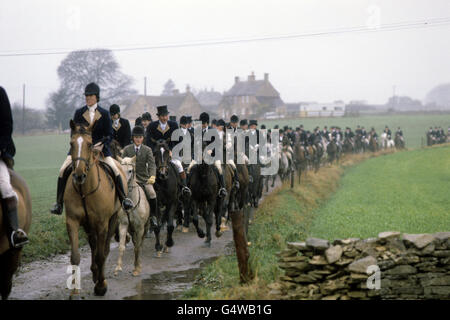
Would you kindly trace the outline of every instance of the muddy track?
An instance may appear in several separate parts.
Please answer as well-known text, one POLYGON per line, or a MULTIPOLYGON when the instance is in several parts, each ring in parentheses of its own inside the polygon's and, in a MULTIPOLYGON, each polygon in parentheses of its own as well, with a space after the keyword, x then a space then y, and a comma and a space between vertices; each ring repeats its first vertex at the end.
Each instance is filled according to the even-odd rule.
MULTIPOLYGON (((131 242, 127 244, 123 259, 123 271, 115 277, 114 270, 117 262, 118 252, 118 243, 113 240, 111 244, 111 250, 106 262, 105 274, 109 289, 104 297, 95 296, 93 291, 94 285, 90 269, 91 255, 89 246, 80 248, 81 260, 80 264, 81 278, 81 299, 113 300, 118 299, 176 299, 184 291, 192 286, 196 276, 204 265, 211 262, 217 257, 229 254, 234 254, 234 247, 230 221, 228 225, 230 229, 219 238, 213 235, 210 249, 203 246, 204 239, 199 239, 192 225, 188 233, 174 232, 174 244, 169 253, 165 253, 160 257, 156 257, 154 246, 155 241, 154 236, 145 239, 142 252, 142 272, 140 276, 134 277, 132 273, 134 260, 134 250, 131 242)), ((66 283, 69 276, 67 269, 70 265, 70 253, 56 256, 48 260, 42 260, 23 265, 13 280, 13 287, 9 299, 44 300, 64 300, 69 298, 70 291, 66 283)), ((165 232, 160 239, 165 240, 165 232)))

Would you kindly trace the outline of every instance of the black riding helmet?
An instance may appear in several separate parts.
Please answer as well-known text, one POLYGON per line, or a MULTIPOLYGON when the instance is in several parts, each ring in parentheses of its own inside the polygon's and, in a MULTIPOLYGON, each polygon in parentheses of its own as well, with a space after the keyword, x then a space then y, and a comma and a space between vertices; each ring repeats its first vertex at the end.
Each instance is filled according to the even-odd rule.
POLYGON ((114 105, 111 105, 109 110, 111 115, 112 116, 116 114, 120 114, 120 107, 116 104, 112 104, 114 105))
POLYGON ((89 83, 85 88, 85 96, 92 95, 96 95, 97 99, 97 103, 100 99, 99 98, 100 90, 99 86, 96 83, 92 82, 93 83, 89 83))

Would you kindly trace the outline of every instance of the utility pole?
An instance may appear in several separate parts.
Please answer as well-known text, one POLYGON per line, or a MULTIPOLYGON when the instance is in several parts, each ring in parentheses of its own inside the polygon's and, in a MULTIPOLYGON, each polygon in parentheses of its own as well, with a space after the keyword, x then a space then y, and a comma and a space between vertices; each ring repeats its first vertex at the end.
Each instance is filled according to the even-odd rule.
POLYGON ((25 133, 25 84, 23 84, 23 106, 22 123, 22 132, 24 136, 25 133))
POLYGON ((148 95, 147 94, 147 77, 144 77, 144 96, 148 95))

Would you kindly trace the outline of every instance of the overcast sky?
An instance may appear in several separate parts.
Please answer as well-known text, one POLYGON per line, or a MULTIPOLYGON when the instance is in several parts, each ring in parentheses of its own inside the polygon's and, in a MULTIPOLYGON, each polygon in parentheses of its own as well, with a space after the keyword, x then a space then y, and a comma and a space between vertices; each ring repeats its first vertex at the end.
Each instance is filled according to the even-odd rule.
MULTIPOLYGON (((336 34, 324 36, 192 47, 114 52, 123 72, 135 78, 135 88, 143 93, 143 77, 148 76, 148 94, 160 94, 165 81, 170 77, 182 92, 187 84, 195 88, 213 88, 221 92, 231 88, 236 75, 246 79, 252 70, 259 80, 265 72, 285 102, 351 100, 366 100, 371 103, 385 103, 392 94, 394 84, 398 94, 423 100, 428 91, 438 84, 450 82, 450 24, 443 26, 392 31, 336 34)), ((317 31, 328 31, 345 27, 374 26, 401 22, 450 17, 450 0, 344 0, 305 0, 301 1, 257 0, 242 1, 218 0, 113 1, 1 0, 0 5, 0 53, 39 52, 69 49, 103 48, 168 44, 213 39, 240 39, 273 35, 306 34, 317 31)), ((27 85, 26 103, 30 106, 43 109, 50 92, 57 89, 59 85, 56 69, 66 54, 54 55, 0 57, 0 85, 6 89, 12 102, 22 102, 22 83, 27 85)))

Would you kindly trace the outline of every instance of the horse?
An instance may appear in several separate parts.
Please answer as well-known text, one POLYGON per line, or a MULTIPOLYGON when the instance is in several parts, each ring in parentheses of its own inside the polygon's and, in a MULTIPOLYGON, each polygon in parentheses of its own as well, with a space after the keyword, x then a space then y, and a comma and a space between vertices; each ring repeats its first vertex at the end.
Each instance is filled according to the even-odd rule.
POLYGON ((306 174, 307 162, 306 155, 304 147, 299 141, 297 141, 294 146, 294 153, 295 161, 294 161, 296 165, 298 174, 298 181, 300 185, 302 172, 305 172, 305 176, 306 174))
POLYGON ((389 139, 386 132, 382 132, 380 140, 381 140, 381 147, 384 149, 396 147, 395 146, 394 139, 393 141, 390 137, 389 139))
POLYGON ((113 159, 120 161, 118 160, 121 155, 122 155, 123 149, 117 141, 113 139, 110 144, 110 149, 112 156, 113 159))
MULTIPOLYGON (((2 205, 0 208, 0 294, 3 300, 7 300, 12 288, 12 279, 15 272, 16 272, 21 260, 22 248, 10 248, 10 245, 5 227, 3 223, 4 219, 3 215, 6 210, 2 205)), ((30 191, 24 179, 13 170, 9 169, 11 185, 18 196, 17 211, 18 215, 19 227, 28 234, 30 228, 32 217, 32 211, 30 191)))
POLYGON ((361 153, 365 152, 365 148, 366 146, 365 141, 363 141, 362 135, 358 133, 356 136, 355 141, 355 149, 354 147, 355 153, 361 153))
POLYGON ((343 151, 345 154, 354 153, 354 147, 349 137, 346 137, 344 141, 343 147, 343 151))
POLYGON ((327 146, 327 152, 329 164, 332 164, 335 159, 337 163, 339 160, 339 152, 338 147, 335 140, 333 138, 327 146))
MULTIPOLYGON (((284 182, 287 180, 289 173, 289 162, 287 154, 288 151, 283 148, 279 152, 278 156, 279 160, 279 167, 278 174, 280 178, 281 181, 284 182)), ((272 183, 272 187, 274 187, 275 180, 276 176, 275 176, 273 181, 272 183)))
POLYGON ((375 152, 378 151, 379 148, 378 143, 375 137, 373 136, 375 135, 370 134, 369 141, 369 149, 371 152, 375 152))
POLYGON ((154 154, 155 162, 157 170, 156 173, 156 181, 154 186, 157 196, 157 216, 159 220, 158 226, 154 228, 154 232, 156 240, 155 248, 159 257, 161 255, 163 248, 166 253, 169 253, 169 248, 174 245, 173 237, 175 212, 177 210, 179 198, 179 186, 180 184, 177 170, 171 162, 170 150, 165 140, 161 140, 157 142, 154 154), (159 236, 162 222, 167 222, 167 236, 164 249, 161 245, 159 236), (164 206, 164 216, 161 216, 161 210, 164 206))
POLYGON ((405 143, 403 139, 403 137, 402 137, 398 134, 397 133, 394 141, 395 143, 395 147, 398 149, 404 149, 405 147, 405 143))
MULTIPOLYGON (((117 223, 118 212, 122 210, 119 198, 115 189, 115 185, 110 175, 99 162, 99 155, 95 153, 92 143, 91 128, 96 124, 86 127, 81 124, 76 124, 71 119, 70 124, 71 131, 70 152, 72 159, 72 173, 67 182, 64 195, 64 203, 66 207, 66 225, 71 245, 71 265, 78 267, 80 262, 79 243, 79 229, 81 225, 88 236, 92 257, 91 269, 95 285, 94 290, 95 295, 103 296, 107 290, 107 284, 104 270, 105 262, 109 253, 111 238, 115 231, 117 223)), ((79 300, 80 288, 73 287, 70 298, 79 300)), ((124 188, 127 188, 125 176, 118 162, 116 163, 123 181, 124 188)))
POLYGON ((128 231, 130 232, 134 246, 135 259, 134 264, 133 276, 139 276, 142 270, 141 261, 141 252, 146 230, 148 230, 150 221, 149 219, 150 207, 143 189, 136 181, 136 156, 129 158, 120 158, 118 159, 127 178, 128 190, 128 196, 133 202, 135 204, 133 208, 125 212, 125 210, 120 210, 118 215, 119 223, 119 252, 117 265, 113 274, 117 275, 119 271, 122 271, 122 260, 125 249, 126 237, 128 231))
POLYGON ((315 143, 316 151, 314 152, 313 161, 313 166, 316 173, 319 170, 323 155, 324 155, 324 150, 322 145, 319 141, 315 143))
MULTIPOLYGON (((202 162, 201 164, 197 164, 192 167, 190 171, 189 181, 188 183, 192 193, 191 199, 192 201, 191 205, 188 209, 191 213, 193 223, 197 231, 197 235, 201 238, 205 237, 204 231, 199 227, 198 214, 199 211, 204 220, 206 225, 206 232, 205 247, 211 247, 211 233, 212 219, 214 212, 220 211, 217 202, 219 183, 215 173, 213 170, 212 165, 202 162)), ((220 232, 220 223, 217 218, 221 216, 216 214, 216 232, 220 232)))
POLYGON ((259 164, 249 164, 247 168, 248 169, 248 173, 251 178, 252 183, 251 181, 248 186, 249 194, 249 198, 250 204, 253 208, 257 208, 259 200, 262 196, 263 181, 263 177, 261 174, 261 168, 259 164))

